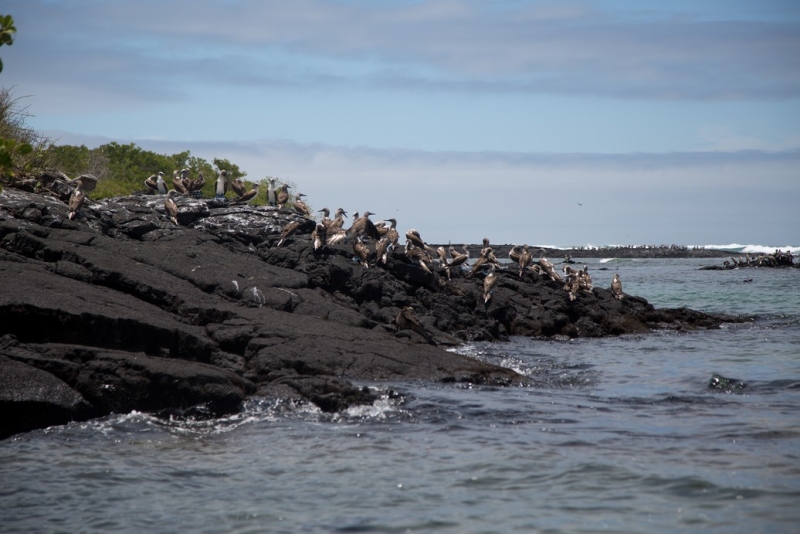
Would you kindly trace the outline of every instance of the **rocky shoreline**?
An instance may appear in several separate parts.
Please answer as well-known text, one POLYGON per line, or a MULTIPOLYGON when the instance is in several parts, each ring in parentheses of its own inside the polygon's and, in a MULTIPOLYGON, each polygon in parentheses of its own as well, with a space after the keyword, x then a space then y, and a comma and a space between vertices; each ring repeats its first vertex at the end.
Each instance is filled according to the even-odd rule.
POLYGON ((484 305, 482 277, 455 271, 450 282, 442 272, 425 273, 399 250, 389 254, 388 265, 364 267, 355 261, 352 245, 325 246, 315 253, 309 241, 315 222, 274 207, 233 206, 218 200, 177 197, 179 227, 165 216, 163 195, 138 195, 86 202, 76 220, 69 220, 65 197, 71 189, 56 179, 46 195, 7 187, 0 194, 0 278, 5 286, 0 295, 0 438, 37 428, 134 410, 168 414, 218 415, 237 411, 245 398, 255 395, 312 403, 327 412, 375 401, 375 391, 352 383, 362 381, 417 380, 511 386, 533 385, 531 378, 445 350, 469 340, 504 340, 513 335, 556 338, 593 337, 647 332, 652 330, 713 328, 737 318, 706 314, 686 309, 656 309, 641 298, 627 294, 619 301, 599 282, 571 302, 562 284, 528 271, 520 278, 518 268, 500 268, 491 301, 484 305), (395 319, 402 308, 409 306, 437 345, 412 330, 397 330, 395 319), (282 247, 275 246, 288 221, 300 222, 299 230, 282 247))

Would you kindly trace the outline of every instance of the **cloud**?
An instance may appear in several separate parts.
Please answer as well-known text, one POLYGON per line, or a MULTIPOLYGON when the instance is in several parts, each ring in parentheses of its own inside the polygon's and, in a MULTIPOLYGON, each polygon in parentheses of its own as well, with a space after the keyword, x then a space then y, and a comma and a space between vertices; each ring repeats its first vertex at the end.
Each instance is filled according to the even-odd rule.
POLYGON ((266 87, 283 84, 306 88, 348 86, 453 92, 587 95, 620 98, 709 100, 726 99, 784 100, 800 97, 800 23, 796 14, 783 19, 732 17, 724 6, 710 15, 688 11, 663 13, 593 7, 583 3, 556 4, 479 2, 463 0, 433 0, 413 2, 381 2, 314 0, 213 2, 209 0, 123 3, 94 1, 76 2, 28 0, 11 2, 9 12, 19 12, 20 41, 30 39, 35 49, 26 54, 32 77, 35 66, 57 67, 62 80, 98 78, 101 88, 131 93, 147 91, 154 98, 170 99, 187 90, 186 83, 249 84, 266 87))

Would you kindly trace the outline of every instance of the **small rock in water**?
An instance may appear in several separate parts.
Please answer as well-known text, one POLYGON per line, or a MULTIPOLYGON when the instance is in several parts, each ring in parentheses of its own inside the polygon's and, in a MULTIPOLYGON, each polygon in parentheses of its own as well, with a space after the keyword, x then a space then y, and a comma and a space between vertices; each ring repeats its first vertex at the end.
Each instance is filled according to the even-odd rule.
POLYGON ((727 392, 741 391, 746 387, 746 383, 738 379, 726 378, 715 373, 709 381, 709 388, 727 392))

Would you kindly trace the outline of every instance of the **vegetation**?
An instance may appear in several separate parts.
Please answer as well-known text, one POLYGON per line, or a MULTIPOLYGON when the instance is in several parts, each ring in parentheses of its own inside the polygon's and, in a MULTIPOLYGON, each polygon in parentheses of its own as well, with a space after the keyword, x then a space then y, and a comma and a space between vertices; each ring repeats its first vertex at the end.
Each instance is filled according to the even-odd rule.
MULTIPOLYGON (((98 185, 91 195, 96 199, 105 197, 126 195, 145 189, 144 179, 161 171, 170 186, 173 170, 189 169, 191 179, 196 179, 202 171, 206 183, 201 193, 206 197, 215 197, 215 181, 220 170, 227 170, 229 179, 245 178, 246 173, 227 159, 215 158, 210 162, 192 155, 188 150, 171 155, 161 154, 146 150, 132 143, 124 144, 113 142, 91 149, 85 146, 56 145, 54 141, 35 130, 26 126, 25 121, 30 115, 10 88, 0 88, 0 191, 4 181, 14 181, 28 177, 35 177, 46 171, 60 171, 71 177, 83 174, 92 174, 98 178, 98 185)), ((0 15, 0 45, 12 45, 16 29, 11 15, 0 15)), ((269 176, 259 182, 259 194, 252 204, 265 204, 269 176)), ((293 182, 286 182, 291 186, 292 200, 297 189, 293 182)), ((253 183, 243 181, 248 189, 254 187, 253 183)), ((235 197, 234 193, 229 190, 228 197, 235 197)))

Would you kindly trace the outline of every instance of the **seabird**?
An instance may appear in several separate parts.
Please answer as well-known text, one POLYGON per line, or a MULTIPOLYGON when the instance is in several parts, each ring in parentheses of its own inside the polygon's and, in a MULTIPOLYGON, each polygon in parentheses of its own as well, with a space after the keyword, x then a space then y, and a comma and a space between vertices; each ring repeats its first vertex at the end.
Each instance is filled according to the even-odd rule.
POLYGON ((553 281, 559 282, 559 283, 563 282, 562 277, 555 271, 554 266, 551 262, 544 257, 544 249, 540 249, 540 253, 541 255, 538 261, 538 264, 551 279, 553 281))
POLYGON ((227 177, 228 175, 227 170, 221 170, 216 181, 215 188, 216 198, 224 198, 226 194, 228 186, 228 182, 227 177))
POLYGON ((73 220, 79 209, 83 206, 86 197, 82 190, 83 184, 82 180, 76 180, 77 184, 75 188, 70 197, 68 205, 68 219, 73 220))
POLYGON ((446 273, 449 281, 451 278, 451 269, 454 267, 459 267, 467 262, 469 258, 469 253, 467 250, 466 245, 464 245, 464 253, 459 253, 450 246, 450 253, 452 259, 448 262, 446 262, 446 273))
POLYGON ((159 185, 159 179, 163 184, 163 172, 157 172, 159 173, 149 176, 144 182, 145 185, 151 192, 156 193, 156 192, 160 193, 159 185))
POLYGON ((593 289, 593 284, 592 279, 588 272, 588 266, 584 265, 583 271, 578 271, 578 279, 580 284, 580 288, 586 292, 591 293, 593 289))
POLYGON ((178 208, 176 202, 172 198, 174 194, 179 194, 178 190, 172 189, 168 193, 164 203, 165 210, 169 218, 175 225, 179 224, 177 220, 178 208))
POLYGON ((250 202, 257 197, 259 190, 258 185, 254 185, 254 188, 247 192, 242 195, 237 199, 233 202, 240 204, 250 202))
POLYGON ((576 299, 578 290, 580 289, 580 284, 579 277, 577 273, 572 273, 568 275, 563 289, 568 292, 570 301, 574 301, 576 299))
POLYGON ((415 260, 424 271, 433 274, 428 265, 432 260, 431 256, 425 250, 414 245, 412 241, 406 241, 405 255, 413 261, 415 260))
POLYGON ((417 247, 428 250, 427 244, 422 240, 420 235, 417 230, 412 228, 412 229, 408 230, 405 235, 407 242, 410 242, 417 247))
POLYGON ((353 244, 353 249, 356 255, 359 259, 361 264, 364 268, 369 268, 368 259, 370 254, 370 250, 363 242, 361 236, 358 236, 353 244))
POLYGON ((281 246, 286 239, 291 236, 294 235, 300 226, 300 223, 297 221, 290 221, 284 228, 281 235, 281 238, 277 244, 277 246, 281 246))
MULTIPOLYGON (((357 218, 347 231, 347 235, 350 237, 354 235, 359 236, 366 235, 375 240, 379 240, 380 236, 373 222, 368 217, 374 213, 366 211, 363 216, 357 218)), ((354 214, 354 216, 358 214, 354 214)))
POLYGON ((196 191, 202 190, 205 185, 205 180, 202 171, 198 171, 198 178, 192 181, 188 189, 189 189, 190 193, 196 191))
POLYGON ((188 187, 188 169, 184 169, 180 171, 175 170, 173 176, 173 186, 175 190, 179 193, 187 196, 189 192, 188 187))
POLYGON ((498 278, 494 271, 494 265, 492 265, 489 272, 484 279, 483 283, 484 295, 484 303, 486 304, 491 297, 495 285, 496 285, 498 278))
POLYGON ((289 185, 284 182, 281 187, 277 194, 277 205, 279 209, 283 209, 288 202, 289 198, 289 192, 288 194, 289 185))
POLYGON ((310 209, 306 203, 301 200, 302 196, 303 197, 307 195, 298 192, 295 196, 295 200, 293 205, 296 212, 302 216, 310 218, 312 214, 310 209))
POLYGON ((509 252, 509 257, 519 265, 519 277, 522 278, 524 271, 532 263, 532 255, 530 254, 528 244, 523 244, 521 253, 519 250, 520 247, 515 245, 509 252))
POLYGON ((396 220, 393 218, 385 219, 391 223, 391 225, 387 231, 386 236, 392 248, 392 251, 396 249, 399 238, 399 234, 396 229, 396 220))
POLYGON ((482 249, 482 254, 476 261, 473 265, 470 272, 470 276, 475 274, 482 269, 488 265, 492 265, 498 268, 499 264, 494 255, 491 247, 486 247, 482 249))
POLYGON ((616 299, 622 300, 623 296, 622 288, 622 284, 618 273, 615 273, 611 282, 611 291, 613 295, 616 299))
POLYGON ((236 178, 231 180, 230 185, 233 190, 235 195, 240 198, 245 194, 247 190, 245 185, 240 178, 236 178))
POLYGON ((329 233, 334 232, 340 230, 343 226, 345 218, 347 215, 346 211, 341 208, 338 208, 333 219, 330 223, 327 228, 329 233))
POLYGON ((398 332, 402 330, 411 330, 419 334, 431 344, 435 346, 436 344, 434 340, 421 324, 415 315, 412 308, 409 305, 400 310, 395 320, 395 322, 398 332))
POLYGON ((268 178, 269 185, 268 190, 268 201, 269 205, 274 206, 277 204, 276 187, 276 178, 268 178))
POLYGON ((318 223, 315 228, 312 232, 311 237, 314 251, 319 250, 326 241, 326 228, 324 224, 318 223))
POLYGON ((387 263, 388 252, 389 242, 388 238, 384 235, 376 244, 376 250, 377 262, 386 265, 387 263))

